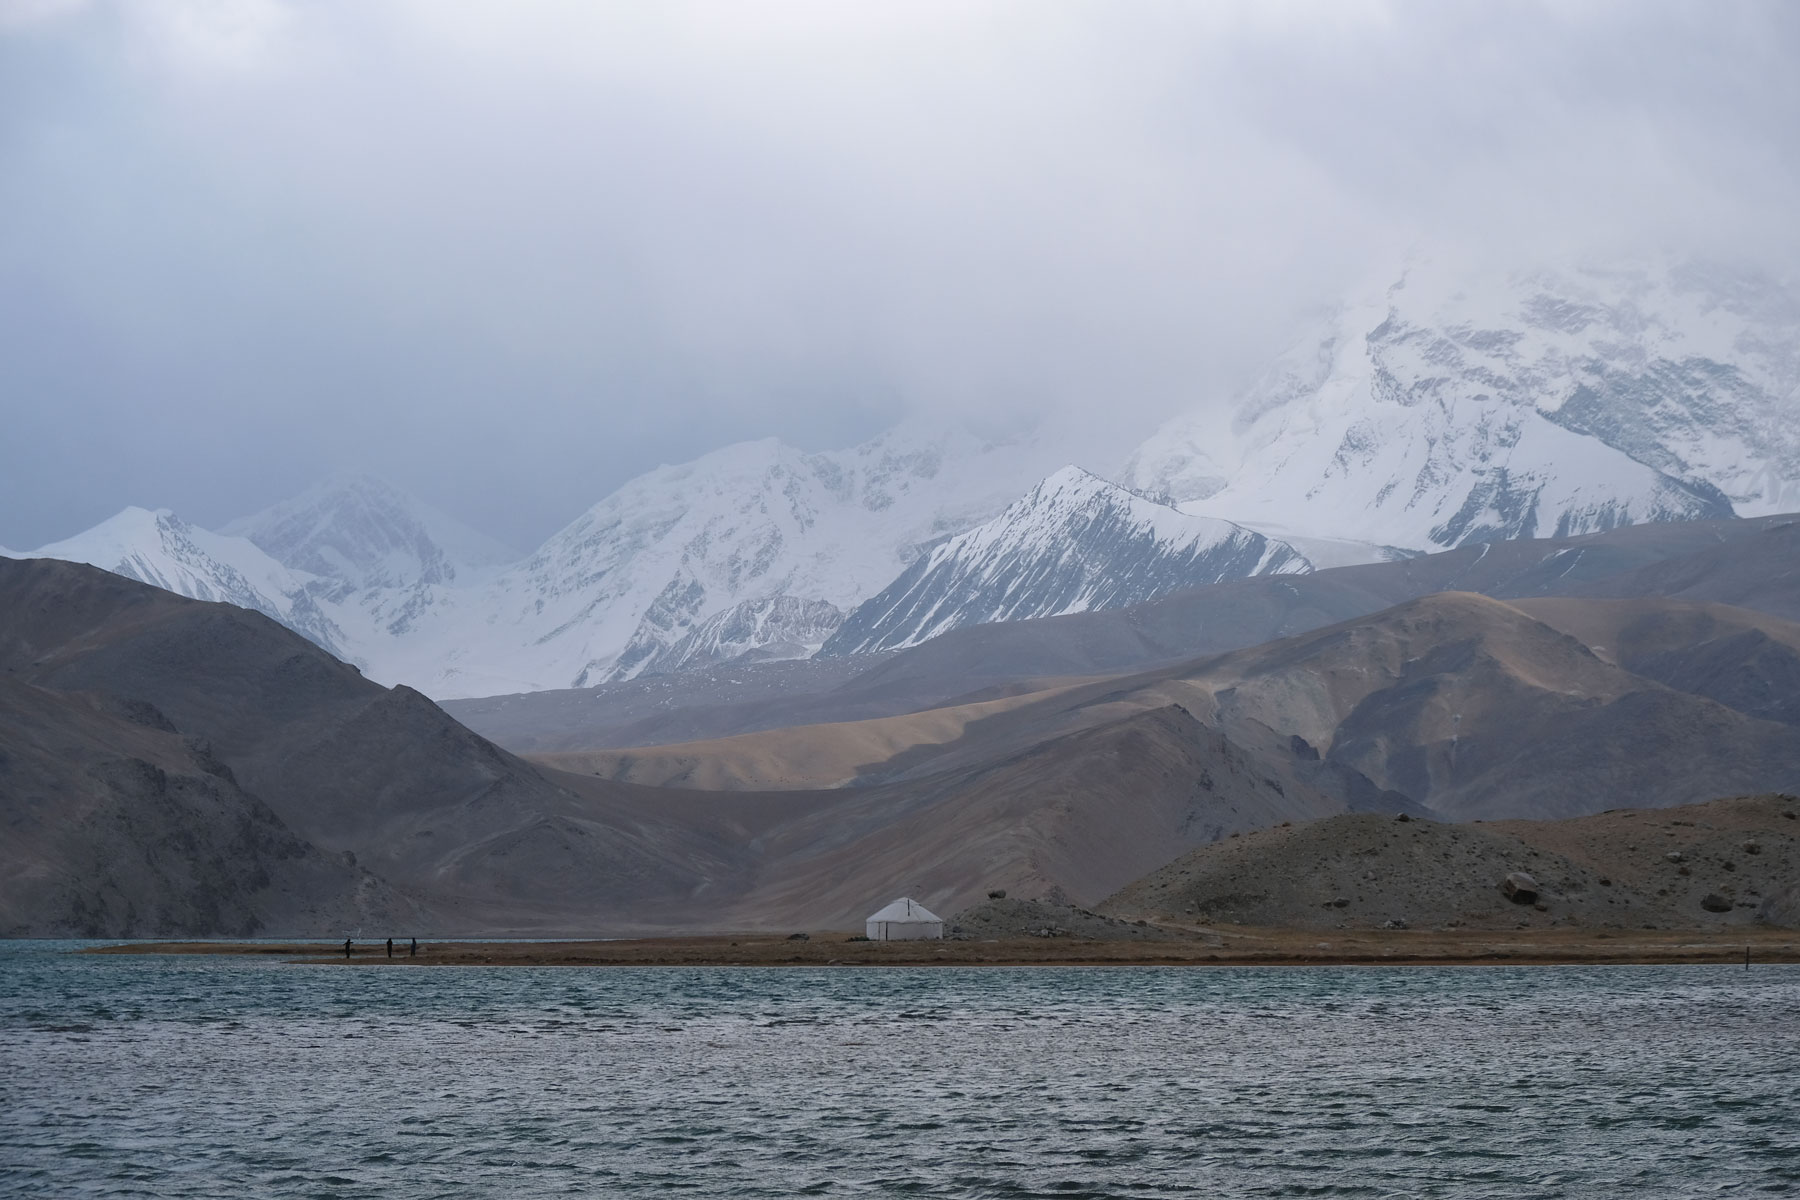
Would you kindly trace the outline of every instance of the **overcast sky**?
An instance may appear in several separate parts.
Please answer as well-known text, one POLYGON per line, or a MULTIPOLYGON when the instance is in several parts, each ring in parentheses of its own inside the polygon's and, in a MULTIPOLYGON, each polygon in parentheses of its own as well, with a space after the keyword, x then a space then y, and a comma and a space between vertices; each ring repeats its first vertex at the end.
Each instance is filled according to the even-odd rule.
POLYGON ((775 434, 812 450, 856 442, 904 415, 1010 421, 1035 412, 1098 411, 1139 435, 1176 410, 1217 402, 1292 334, 1300 316, 1418 243, 1473 245, 1542 258, 1670 245, 1794 262, 1800 178, 1800 3, 1754 3, 1178 3, 716 4, 429 0, 0 0, 0 544, 24 549, 77 532, 129 503, 168 507, 215 527, 340 470, 369 470, 526 549, 636 472, 741 439, 775 434))

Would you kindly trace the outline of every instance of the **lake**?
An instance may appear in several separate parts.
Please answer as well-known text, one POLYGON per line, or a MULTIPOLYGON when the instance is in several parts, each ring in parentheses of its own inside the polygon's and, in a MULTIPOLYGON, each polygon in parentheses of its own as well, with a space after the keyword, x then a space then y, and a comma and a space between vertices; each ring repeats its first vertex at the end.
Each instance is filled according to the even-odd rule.
POLYGON ((302 967, 234 958, 72 956, 74 943, 0 942, 0 1193, 10 1196, 347 1197, 695 1195, 701 1197, 1660 1196, 1800 1191, 1800 967, 998 968, 859 969, 302 967))

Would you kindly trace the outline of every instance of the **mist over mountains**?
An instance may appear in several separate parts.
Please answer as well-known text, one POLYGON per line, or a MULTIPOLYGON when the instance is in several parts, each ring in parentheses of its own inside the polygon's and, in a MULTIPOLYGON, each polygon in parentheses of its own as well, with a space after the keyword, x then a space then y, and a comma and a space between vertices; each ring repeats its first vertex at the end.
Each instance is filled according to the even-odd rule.
POLYGON ((442 698, 584 686, 725 663, 897 648, 964 625, 1131 605, 1189 587, 1270 572, 1291 573, 1500 538, 1575 535, 1630 524, 1766 514, 1800 504, 1800 425, 1788 419, 1800 375, 1800 302, 1789 285, 1751 271, 1678 259, 1603 268, 1494 272, 1420 257, 1390 282, 1349 298, 1221 416, 1210 404, 1151 433, 1124 463, 1067 463, 1071 446, 1047 430, 1002 439, 908 425, 848 450, 808 454, 771 439, 729 446, 683 465, 656 468, 610 495, 524 558, 375 478, 342 477, 211 533, 166 512, 131 508, 92 530, 30 553, 84 561, 200 599, 226 600, 265 613, 385 682, 404 682, 442 698))

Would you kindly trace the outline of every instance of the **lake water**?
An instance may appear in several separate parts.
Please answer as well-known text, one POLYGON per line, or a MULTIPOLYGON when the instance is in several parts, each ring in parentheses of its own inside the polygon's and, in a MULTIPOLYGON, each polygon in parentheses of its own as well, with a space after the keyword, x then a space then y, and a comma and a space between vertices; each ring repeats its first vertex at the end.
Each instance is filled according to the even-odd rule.
POLYGON ((220 959, 70 956, 68 943, 0 943, 0 1193, 9 1196, 943 1196, 976 1197, 1359 1196, 1654 1197, 1800 1191, 1800 967, 907 969, 332 968, 220 959))

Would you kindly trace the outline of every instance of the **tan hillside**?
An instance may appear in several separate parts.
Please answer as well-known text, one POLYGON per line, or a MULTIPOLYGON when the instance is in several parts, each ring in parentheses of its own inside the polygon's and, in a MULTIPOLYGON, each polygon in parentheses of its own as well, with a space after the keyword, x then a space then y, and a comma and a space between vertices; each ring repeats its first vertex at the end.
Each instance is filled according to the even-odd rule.
POLYGON ((1062 690, 1001 698, 905 715, 851 722, 797 726, 666 746, 527 754, 525 758, 556 770, 651 786, 722 790, 793 790, 840 787, 855 782, 860 771, 916 747, 940 745, 961 738, 969 724, 1062 690))

